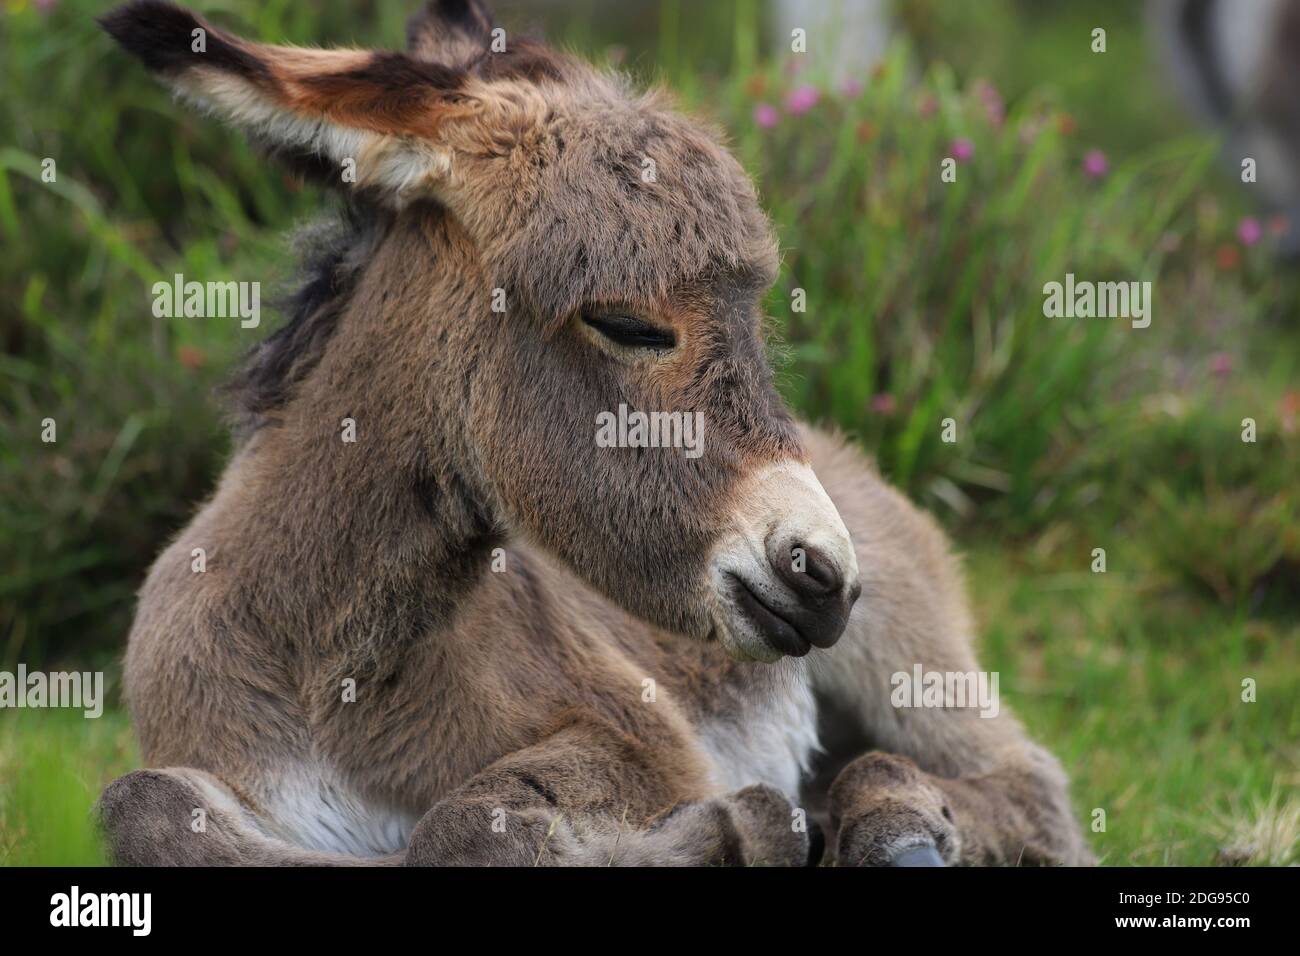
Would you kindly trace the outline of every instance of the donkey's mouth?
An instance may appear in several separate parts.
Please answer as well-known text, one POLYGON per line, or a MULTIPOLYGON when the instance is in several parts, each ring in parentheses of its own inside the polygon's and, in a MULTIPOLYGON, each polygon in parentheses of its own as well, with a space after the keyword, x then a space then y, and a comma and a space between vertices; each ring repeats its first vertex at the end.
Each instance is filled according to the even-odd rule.
POLYGON ((812 645, 793 624, 764 602, 750 585, 740 576, 733 573, 728 575, 733 581, 732 591, 737 606, 751 624, 774 649, 787 656, 802 657, 810 652, 812 645))

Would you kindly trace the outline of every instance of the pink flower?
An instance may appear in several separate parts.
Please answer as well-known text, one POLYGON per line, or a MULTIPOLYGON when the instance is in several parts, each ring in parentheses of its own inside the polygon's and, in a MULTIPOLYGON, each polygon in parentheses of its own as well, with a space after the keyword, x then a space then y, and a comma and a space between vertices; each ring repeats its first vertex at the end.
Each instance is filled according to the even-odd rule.
POLYGON ((758 126, 765 129, 769 129, 777 125, 779 121, 779 113, 776 107, 766 103, 758 103, 753 110, 753 119, 758 126))
POLYGON ((958 162, 965 162, 969 160, 973 157, 974 149, 974 144, 967 138, 962 137, 953 141, 951 145, 951 154, 958 162))
POLYGON ((1241 220, 1238 226, 1237 235, 1240 241, 1246 246, 1252 246, 1259 242, 1263 234, 1263 230, 1260 221, 1253 217, 1246 217, 1241 220))
POLYGON ((981 80, 975 86, 975 92, 984 107, 987 118, 992 125, 1000 127, 1005 119, 1005 107, 1002 99, 997 89, 990 82, 981 80))
POLYGON ((1083 161, 1083 170, 1090 178, 1101 178, 1107 174, 1109 166, 1105 153, 1097 149, 1092 149, 1086 154, 1083 161))
POLYGON ((897 411, 897 405, 895 397, 889 393, 877 393, 871 400, 870 407, 872 412, 885 417, 891 416, 897 411))
POLYGON ((1210 365, 1212 373, 1217 377, 1224 378, 1230 375, 1233 369, 1233 360, 1231 355, 1225 352, 1216 352, 1211 358, 1210 365))
POLYGON ((861 80, 855 77, 848 77, 843 80, 840 86, 840 92, 843 97, 847 99, 855 99, 862 93, 864 86, 861 80))
POLYGON ((792 115, 800 115, 811 109, 818 102, 818 91, 814 86, 804 85, 795 89, 787 96, 785 104, 788 112, 792 115))

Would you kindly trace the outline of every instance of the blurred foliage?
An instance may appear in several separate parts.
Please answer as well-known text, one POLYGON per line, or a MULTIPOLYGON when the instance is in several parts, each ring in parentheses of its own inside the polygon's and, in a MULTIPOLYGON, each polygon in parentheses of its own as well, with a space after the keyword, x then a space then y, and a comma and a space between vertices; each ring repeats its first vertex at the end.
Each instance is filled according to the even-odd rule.
POLYGON ((989 78, 1011 101, 1050 88, 1063 104, 1070 105, 1081 139, 1104 149, 1127 150, 1136 145, 1172 139, 1186 131, 1186 117, 1159 62, 1144 23, 1145 2, 1137 0, 981 0, 977 3, 961 3, 950 0, 896 0, 892 8, 922 59, 949 64, 960 76, 989 78), (1100 55, 1090 53, 1091 35, 1094 28, 1106 29, 1107 53, 1100 55))
MULTIPOLYGON (((816 57, 765 57, 759 4, 710 4, 717 23, 705 30, 688 4, 631 5, 622 17, 640 44, 632 52, 591 35, 593 17, 577 15, 560 39, 603 59, 632 60, 674 87, 684 102, 726 125, 776 222, 787 255, 768 307, 787 343, 779 375, 788 398, 807 415, 836 422, 875 452, 886 475, 962 527, 977 523, 1006 535, 1031 534, 1060 517, 1090 518, 1105 497, 1104 525, 1157 526, 1152 552, 1228 601, 1241 599, 1283 559, 1300 560, 1293 528, 1297 439, 1280 431, 1281 404, 1296 381, 1295 281, 1269 266, 1268 241, 1248 250, 1233 243, 1235 197, 1218 196, 1210 175, 1215 146, 1203 137, 1155 138, 1106 160, 1106 174, 1090 178, 1080 163, 1094 144, 1081 136, 1096 104, 1066 108, 1051 82, 1011 100, 988 78, 960 78, 943 62, 922 68, 902 45, 870 75, 835 83, 816 57), (1122 320, 1044 319, 1041 286, 1065 275, 1154 281, 1154 326, 1134 331, 1122 320), (1189 382, 1186 372, 1219 349, 1235 356, 1232 376, 1189 382), (1214 529, 1224 522, 1255 531, 1241 550, 1216 547, 1214 529), (1165 395, 1186 406, 1180 429, 1149 410, 1165 395), (1262 443, 1242 446, 1232 421, 1256 416, 1262 443), (965 149, 955 184, 940 182, 939 161, 965 149), (959 441, 942 442, 939 421, 954 418, 959 441), (807 311, 792 311, 796 290, 803 290, 807 311)), ((0 108, 7 144, 0 153, 0 222, 9 252, 0 264, 0 337, 4 342, 0 433, 0 644, 5 661, 118 648, 129 621, 131 595, 151 557, 211 487, 227 446, 212 388, 265 329, 243 330, 234 322, 154 319, 149 286, 176 273, 211 278, 292 277, 286 231, 330 199, 294 183, 251 152, 235 134, 182 108, 93 27, 89 2, 8 12, 0 55, 8 95, 0 108), (42 420, 57 421, 58 443, 41 443, 42 420), (40 181, 42 158, 57 161, 57 182, 40 181)), ((294 42, 383 44, 401 36, 404 11, 387 4, 200 4, 241 32, 294 42)), ((1004 49, 1029 27, 1014 3, 1000 16, 973 17, 965 6, 923 0, 902 7, 922 49, 933 52, 939 37, 1002 25, 1004 49)), ((1086 45, 1050 76, 1091 75, 1086 45)))

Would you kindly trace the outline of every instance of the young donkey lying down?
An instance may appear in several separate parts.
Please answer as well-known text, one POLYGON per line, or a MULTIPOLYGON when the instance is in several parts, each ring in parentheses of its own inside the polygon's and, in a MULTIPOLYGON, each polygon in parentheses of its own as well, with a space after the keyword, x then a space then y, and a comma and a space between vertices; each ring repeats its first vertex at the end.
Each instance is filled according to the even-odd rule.
POLYGON ((838 440, 793 422, 773 387, 760 333, 759 300, 776 275, 777 250, 748 178, 711 132, 615 77, 529 41, 492 52, 492 22, 477 2, 433 2, 411 21, 407 53, 299 49, 246 42, 166 3, 148 0, 110 12, 103 27, 188 99, 244 129, 274 155, 347 191, 354 214, 342 243, 324 256, 285 328, 260 345, 238 383, 246 428, 216 493, 155 564, 143 589, 126 659, 127 696, 150 768, 115 780, 99 807, 117 861, 158 864, 603 864, 804 863, 811 855, 803 805, 841 865, 939 857, 946 863, 1087 863, 1060 766, 1003 711, 890 706, 891 674, 976 670, 962 582, 939 531, 838 440), (597 444, 597 416, 620 407, 703 413, 701 453, 597 444))

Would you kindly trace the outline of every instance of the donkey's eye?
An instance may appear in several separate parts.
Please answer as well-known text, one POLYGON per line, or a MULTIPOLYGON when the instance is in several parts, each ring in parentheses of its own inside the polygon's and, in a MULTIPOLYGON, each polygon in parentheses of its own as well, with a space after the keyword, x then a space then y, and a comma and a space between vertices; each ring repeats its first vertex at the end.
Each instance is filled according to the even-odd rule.
POLYGON ((674 347, 676 343, 674 334, 633 316, 614 313, 583 313, 582 320, 587 324, 615 343, 629 347, 666 350, 674 347))

